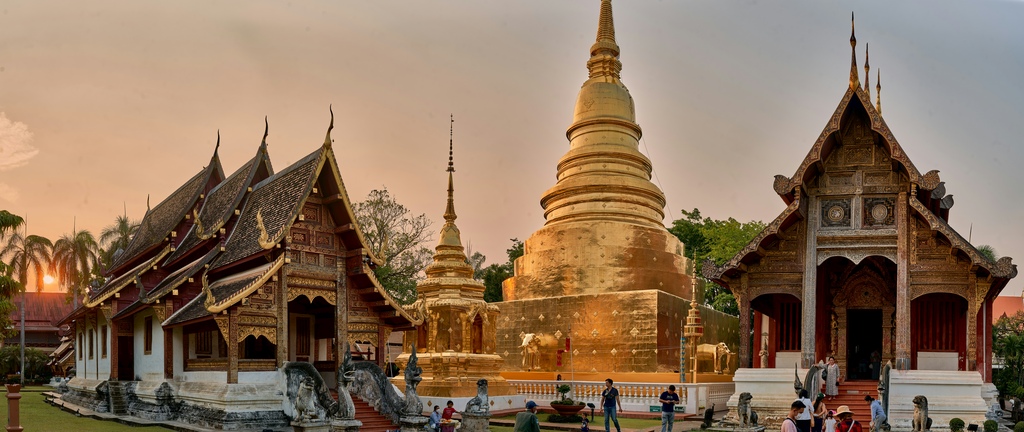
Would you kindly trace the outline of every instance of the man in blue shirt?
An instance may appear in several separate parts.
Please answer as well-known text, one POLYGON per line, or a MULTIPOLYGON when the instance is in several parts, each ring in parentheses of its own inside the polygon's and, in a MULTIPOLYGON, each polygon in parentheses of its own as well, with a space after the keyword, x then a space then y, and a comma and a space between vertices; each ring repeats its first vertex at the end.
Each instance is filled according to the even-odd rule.
POLYGON ((602 391, 603 405, 603 411, 605 427, 605 432, 610 432, 610 428, 609 421, 613 422, 616 428, 617 432, 622 432, 617 417, 616 405, 618 406, 618 410, 621 410, 621 403, 618 390, 613 387, 613 380, 609 378, 605 382, 606 389, 602 391))
POLYGON ((667 390, 660 395, 659 401, 662 405, 662 427, 661 432, 672 432, 674 424, 674 406, 680 401, 678 394, 676 394, 674 385, 670 385, 667 390))
POLYGON ((869 395, 866 395, 864 399, 865 401, 870 403, 871 415, 871 421, 870 428, 871 432, 878 432, 882 430, 887 421, 887 417, 880 402, 869 395))

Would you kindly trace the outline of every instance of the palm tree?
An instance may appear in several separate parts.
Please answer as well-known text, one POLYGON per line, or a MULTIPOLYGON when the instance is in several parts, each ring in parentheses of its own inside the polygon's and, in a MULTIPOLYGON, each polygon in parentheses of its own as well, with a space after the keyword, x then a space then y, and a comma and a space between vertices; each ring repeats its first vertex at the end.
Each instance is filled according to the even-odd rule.
POLYGON ((118 253, 127 249, 132 237, 139 226, 139 222, 131 220, 125 214, 116 218, 115 222, 103 228, 99 238, 99 244, 101 248, 99 251, 104 267, 109 267, 118 253))
POLYGON ((99 262, 99 247, 93 235, 87 230, 73 230, 73 233, 65 234, 53 244, 52 270, 60 283, 74 299, 74 304, 77 308, 79 296, 89 284, 92 278, 93 270, 99 262))
MULTIPOLYGON (((9 317, 15 308, 11 300, 18 291, 22 290, 17 281, 12 275, 13 269, 0 260, 0 337, 5 338, 9 336, 13 333, 10 329, 14 327, 9 317)), ((0 210, 0 240, 3 240, 7 232, 16 230, 24 223, 24 219, 5 210, 0 210)))
MULTIPOLYGON (((21 365, 24 366, 24 351, 25 341, 24 337, 25 299, 25 291, 28 281, 28 276, 35 271, 37 292, 41 291, 46 269, 50 267, 52 260, 51 255, 52 243, 44 237, 35 235, 27 235, 27 228, 22 232, 14 231, 7 244, 0 252, 0 260, 7 259, 11 274, 18 280, 22 297, 20 316, 21 332, 20 342, 21 348, 21 365)), ((24 372, 20 376, 22 385, 24 383, 24 372)))

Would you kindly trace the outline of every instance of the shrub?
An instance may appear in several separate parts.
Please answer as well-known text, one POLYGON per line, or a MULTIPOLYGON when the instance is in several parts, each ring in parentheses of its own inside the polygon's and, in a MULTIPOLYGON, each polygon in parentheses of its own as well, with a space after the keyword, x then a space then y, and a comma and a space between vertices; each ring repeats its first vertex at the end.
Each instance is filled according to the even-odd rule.
POLYGON ((949 425, 951 432, 963 432, 965 423, 962 419, 958 418, 952 418, 949 423, 949 425))
POLYGON ((983 428, 984 432, 997 432, 998 430, 998 424, 999 423, 994 420, 986 420, 983 424, 983 428))
POLYGON ((1014 432, 1024 432, 1024 421, 1019 421, 1021 422, 1017 422, 1013 428, 1014 432))
POLYGON ((579 415, 563 416, 556 414, 552 414, 548 416, 547 421, 553 423, 578 423, 582 422, 583 418, 579 415))

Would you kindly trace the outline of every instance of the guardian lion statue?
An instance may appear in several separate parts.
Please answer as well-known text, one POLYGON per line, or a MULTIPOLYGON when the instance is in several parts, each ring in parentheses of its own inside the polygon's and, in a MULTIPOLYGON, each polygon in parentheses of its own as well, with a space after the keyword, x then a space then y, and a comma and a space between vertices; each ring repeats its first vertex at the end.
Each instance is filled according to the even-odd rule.
POLYGON ((756 426, 757 422, 756 413, 752 410, 751 405, 752 395, 748 392, 742 392, 740 395, 737 407, 739 422, 742 427, 747 428, 756 426))
POLYGON ((301 381, 296 395, 295 404, 296 417, 295 421, 300 423, 315 420, 319 420, 321 417, 320 411, 317 406, 317 398, 314 389, 315 384, 311 378, 307 377, 301 381))
POLYGON ((465 409, 465 412, 479 415, 485 415, 489 414, 488 382, 486 379, 481 379, 477 381, 477 395, 468 402, 465 409))
POLYGON ((912 425, 912 430, 915 432, 925 432, 930 430, 932 424, 932 420, 929 416, 928 402, 926 397, 922 395, 918 395, 913 398, 914 410, 912 425))

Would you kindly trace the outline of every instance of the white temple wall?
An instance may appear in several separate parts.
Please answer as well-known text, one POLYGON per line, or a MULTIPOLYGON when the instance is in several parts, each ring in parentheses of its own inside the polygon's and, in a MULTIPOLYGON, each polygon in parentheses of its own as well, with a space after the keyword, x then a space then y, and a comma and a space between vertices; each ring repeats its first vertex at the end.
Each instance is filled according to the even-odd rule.
POLYGON ((164 335, 159 321, 150 309, 134 315, 134 370, 136 377, 144 381, 163 381, 164 341, 164 335), (146 337, 146 324, 147 318, 151 320, 150 331, 151 344, 149 352, 146 349, 145 343, 146 337))
POLYGON ((75 342, 75 364, 76 376, 94 380, 105 380, 109 378, 110 372, 111 344, 111 327, 108 321, 102 320, 98 325, 86 321, 81 325, 76 326, 75 342), (92 354, 90 357, 90 331, 92 335, 92 354), (101 334, 105 330, 106 338, 101 334), (79 340, 83 341, 80 345, 79 340))
POLYGON ((177 327, 172 330, 172 342, 174 353, 172 362, 173 366, 173 375, 176 377, 184 373, 184 356, 182 355, 183 351, 183 327, 177 327))

